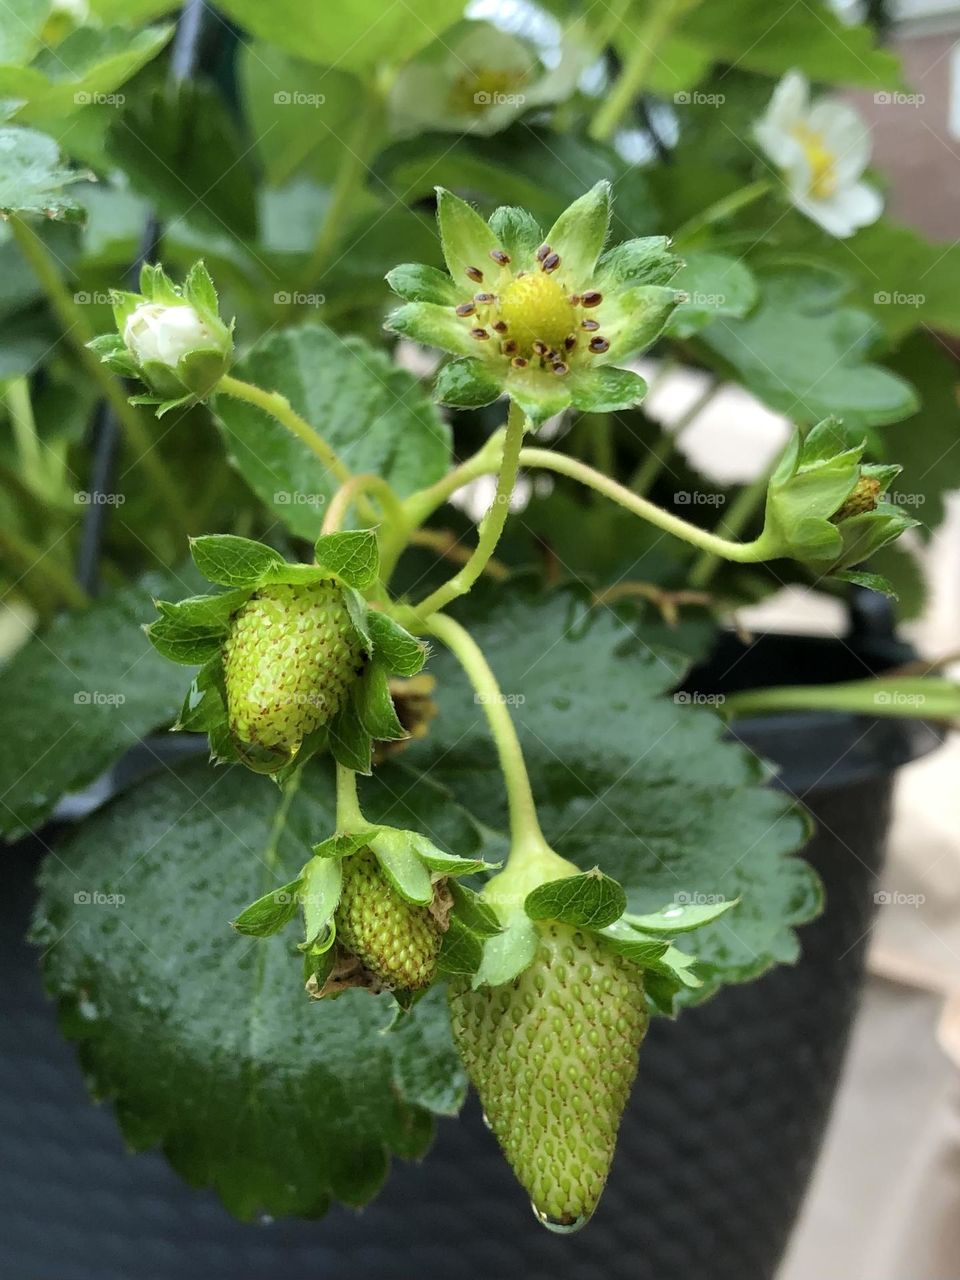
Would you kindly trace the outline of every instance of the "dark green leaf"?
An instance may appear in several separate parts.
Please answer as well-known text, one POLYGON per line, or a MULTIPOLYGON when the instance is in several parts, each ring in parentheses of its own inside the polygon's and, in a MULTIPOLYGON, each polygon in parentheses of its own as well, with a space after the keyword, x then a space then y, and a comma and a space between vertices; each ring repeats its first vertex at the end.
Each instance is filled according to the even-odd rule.
POLYGON ((362 591, 376 582, 379 575, 379 555, 376 530, 371 529, 345 531, 321 535, 316 541, 315 550, 318 564, 336 574, 350 587, 362 591))
POLYGON ((265 938, 283 929, 296 916, 303 884, 302 876, 260 897, 241 912, 232 923, 238 932, 247 936, 265 938))
POLYGON ((82 210, 76 201, 64 193, 64 188, 83 175, 71 171, 62 163, 58 146, 52 139, 31 129, 4 126, 0 130, 0 215, 24 214, 59 219, 76 219, 82 217, 82 210))
POLYGON ((416 675, 422 668, 427 654, 427 647, 425 643, 416 639, 389 616, 379 611, 371 610, 368 619, 376 657, 387 665, 390 671, 404 677, 416 675))
POLYGON ((272 548, 253 540, 233 535, 203 535, 191 540, 191 553, 198 570, 211 582, 230 587, 254 588, 266 580, 272 572, 284 569, 287 565, 282 556, 272 548))

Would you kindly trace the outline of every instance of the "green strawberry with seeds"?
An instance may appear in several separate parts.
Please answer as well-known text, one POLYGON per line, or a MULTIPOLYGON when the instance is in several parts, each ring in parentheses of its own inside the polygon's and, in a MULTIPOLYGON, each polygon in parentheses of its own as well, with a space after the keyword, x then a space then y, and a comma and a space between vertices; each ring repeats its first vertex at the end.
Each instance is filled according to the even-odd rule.
POLYGON ((339 584, 331 579, 301 585, 281 584, 262 587, 235 613, 223 649, 223 668, 230 730, 237 743, 270 751, 295 752, 306 735, 329 723, 345 703, 351 686, 362 670, 364 655, 361 641, 351 621, 339 584))
POLYGON ((445 930, 431 907, 408 902, 393 887, 385 875, 375 854, 368 848, 344 860, 342 893, 335 915, 337 944, 351 953, 389 989, 416 990, 429 986, 435 975, 437 958, 445 930))
POLYGON ((642 970, 605 946, 601 938, 569 925, 552 922, 539 925, 539 950, 533 963, 509 984, 472 990, 467 984, 451 989, 450 1004, 454 1038, 488 1121, 517 1177, 529 1193, 535 1213, 546 1224, 561 1230, 574 1230, 590 1217, 601 1195, 611 1163, 621 1116, 637 1071, 638 1053, 648 1024, 642 970))

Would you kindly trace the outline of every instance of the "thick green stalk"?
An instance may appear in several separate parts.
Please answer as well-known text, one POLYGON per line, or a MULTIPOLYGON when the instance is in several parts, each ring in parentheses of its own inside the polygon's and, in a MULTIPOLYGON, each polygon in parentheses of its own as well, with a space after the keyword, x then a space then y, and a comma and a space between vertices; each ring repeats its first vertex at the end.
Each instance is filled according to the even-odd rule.
POLYGON ((658 50, 683 12, 691 7, 691 0, 649 0, 649 11, 644 22, 638 28, 630 30, 632 48, 611 91, 598 108, 589 127, 589 135, 597 141, 606 142, 612 138, 631 105, 645 89, 651 68, 658 57, 658 50))
MULTIPOLYGON (((742 488, 718 524, 727 535, 734 537, 738 535, 765 498, 769 480, 769 470, 765 470, 754 481, 742 488)), ((705 554, 698 558, 691 571, 689 582, 691 587, 701 589, 708 585, 720 565, 720 560, 710 548, 704 548, 705 554)), ((764 540, 762 534, 753 545, 760 543, 764 540)), ((775 554, 763 558, 775 558, 775 554)))
POLYGON ((707 229, 717 222, 725 220, 770 192, 775 187, 771 179, 762 179, 738 189, 729 195, 720 199, 684 224, 672 237, 675 248, 679 249, 688 244, 702 231, 707 229))

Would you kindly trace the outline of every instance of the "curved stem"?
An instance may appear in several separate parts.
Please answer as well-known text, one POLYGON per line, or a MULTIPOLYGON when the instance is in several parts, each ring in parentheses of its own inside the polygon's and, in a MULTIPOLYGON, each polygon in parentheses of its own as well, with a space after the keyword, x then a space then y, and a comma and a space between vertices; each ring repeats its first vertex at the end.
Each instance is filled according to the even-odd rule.
POLYGON ((371 89, 367 101, 345 146, 345 155, 339 168, 319 234, 304 269, 303 277, 305 288, 309 289, 328 266, 340 237, 344 222, 351 208, 356 183, 366 165, 367 154, 370 148, 370 137, 380 115, 382 105, 379 96, 371 89))
POLYGON ((323 533, 330 533, 339 529, 352 503, 368 493, 377 495, 382 501, 386 513, 392 524, 402 523, 404 515, 400 502, 389 483, 382 477, 369 473, 354 475, 338 489, 331 502, 324 519, 322 529, 323 533))
POLYGON ((276 420, 304 444, 343 485, 351 478, 351 472, 318 432, 294 410, 287 398, 278 392, 267 391, 229 375, 224 375, 217 385, 217 392, 253 405, 276 420))
POLYGON ((521 451, 520 465, 543 468, 568 477, 589 486, 641 518, 688 543, 723 558, 745 563, 757 562, 769 558, 768 549, 762 537, 753 542, 742 544, 729 541, 673 515, 576 459, 547 450, 531 448, 521 451))
POLYGON ((646 19, 637 30, 631 30, 632 47, 621 72, 611 91, 598 108, 589 127, 589 135, 597 141, 606 142, 613 136, 633 102, 644 89, 652 66, 658 55, 658 49, 683 11, 691 6, 691 0, 653 0, 646 19))
POLYGON ((522 441, 526 427, 526 420, 522 411, 511 401, 496 490, 492 504, 481 522, 478 540, 473 552, 462 569, 413 608, 414 615, 422 621, 471 589, 492 556, 498 544, 509 512, 509 505, 518 473, 522 441))
POLYGON ((432 485, 413 494, 402 503, 408 528, 416 528, 457 491, 481 476, 497 472, 503 455, 505 428, 499 428, 475 454, 432 485))
POLYGON ((188 534, 190 526, 187 510, 175 481, 155 452, 155 443, 138 408, 130 404, 126 392, 118 379, 86 344, 96 336, 90 320, 68 291, 48 250, 36 232, 20 217, 9 218, 9 225, 18 247, 39 281, 62 328, 64 337, 74 349, 91 379, 97 384, 116 416, 136 463, 142 466, 183 532, 188 534))
MULTIPOLYGON (((470 560, 471 551, 462 544, 451 529, 416 529, 409 535, 409 545, 432 549, 440 556, 462 565, 470 560)), ((511 576, 511 571, 509 567, 492 556, 483 568, 483 574, 497 581, 507 581, 511 576)))
MULTIPOLYGON (((759 505, 763 502, 769 482, 770 469, 765 469, 755 480, 741 489, 720 522, 720 526, 727 534, 737 537, 759 505)), ((691 571, 689 583, 692 588, 702 588, 708 585, 720 565, 720 561, 714 553, 706 550, 704 555, 698 558, 691 571)), ((756 542, 762 542, 762 535, 756 542)))
POLYGON ((729 195, 720 199, 684 224, 673 236, 674 247, 679 248, 694 238, 701 232, 714 224, 727 218, 753 203, 774 189, 774 182, 770 179, 762 179, 738 189, 729 195))
POLYGON ((336 823, 338 831, 361 832, 369 826, 361 811, 357 789, 357 776, 355 772, 338 763, 336 767, 336 823))
POLYGON ((466 629, 447 615, 435 614, 426 625, 427 630, 449 648, 458 660, 475 691, 476 701, 482 705, 498 754, 499 763, 504 776, 509 810, 511 845, 510 861, 552 853, 541 830, 527 770, 517 732, 507 707, 507 701, 480 647, 466 629))

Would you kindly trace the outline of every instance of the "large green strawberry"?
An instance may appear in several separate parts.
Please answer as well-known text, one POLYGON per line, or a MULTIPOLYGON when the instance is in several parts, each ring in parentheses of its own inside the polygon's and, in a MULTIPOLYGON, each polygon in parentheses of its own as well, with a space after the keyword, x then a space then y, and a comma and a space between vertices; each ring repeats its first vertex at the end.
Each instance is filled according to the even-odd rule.
POLYGON ((387 879, 375 854, 369 849, 344 859, 342 892, 335 916, 337 944, 351 953, 389 989, 415 990, 428 986, 433 980, 444 930, 431 907, 409 902, 399 895, 387 879))
POLYGON ((529 1193, 536 1213, 547 1225, 571 1229, 581 1225, 595 1210, 610 1168, 621 1116, 637 1071, 638 1053, 648 1024, 641 968, 607 948, 600 937, 553 921, 539 924, 540 943, 535 962, 510 983, 473 990, 465 984, 451 990, 450 1003, 454 1038, 489 1123, 517 1177, 529 1193))
POLYGON ((271 750, 295 751, 306 735, 329 723, 346 701, 350 686, 363 668, 362 643, 351 622, 340 585, 332 579, 301 585, 281 584, 262 587, 236 612, 223 647, 223 667, 230 732, 239 743, 271 750))

